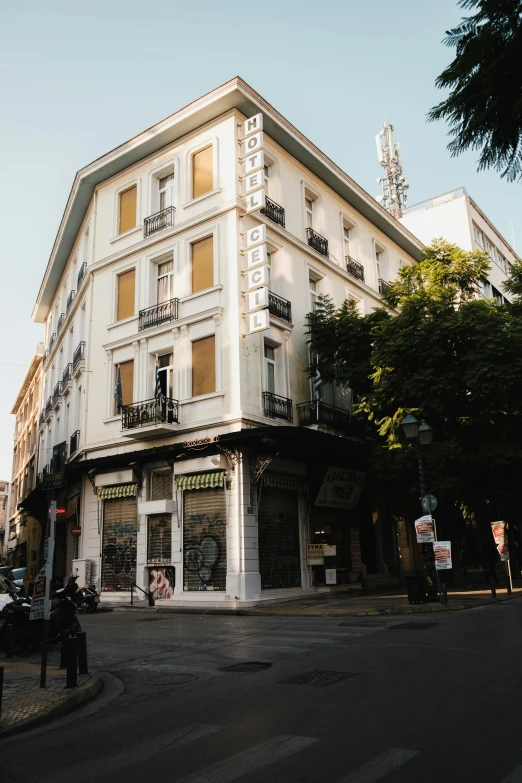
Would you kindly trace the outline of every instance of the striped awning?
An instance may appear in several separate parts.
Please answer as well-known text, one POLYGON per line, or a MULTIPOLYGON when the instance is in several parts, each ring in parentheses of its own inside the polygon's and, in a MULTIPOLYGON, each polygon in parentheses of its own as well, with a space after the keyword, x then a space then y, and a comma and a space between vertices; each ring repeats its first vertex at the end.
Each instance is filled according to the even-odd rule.
POLYGON ((137 491, 136 484, 123 484, 121 485, 102 487, 98 488, 97 497, 102 500, 137 496, 137 491))
POLYGON ((304 477, 273 473, 265 473, 263 477, 263 484, 264 486, 276 489, 290 491, 306 491, 308 488, 307 480, 303 478, 304 477))
POLYGON ((190 475, 180 476, 176 478, 176 490, 181 491, 203 489, 216 488, 224 486, 224 471, 217 471, 219 472, 192 474, 190 475))

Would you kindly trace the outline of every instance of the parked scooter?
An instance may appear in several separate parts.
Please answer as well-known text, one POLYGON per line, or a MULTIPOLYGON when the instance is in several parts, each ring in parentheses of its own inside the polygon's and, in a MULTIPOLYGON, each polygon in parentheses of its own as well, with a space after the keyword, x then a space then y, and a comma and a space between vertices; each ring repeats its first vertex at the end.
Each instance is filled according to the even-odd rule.
MULTIPOLYGON (((43 640, 44 620, 30 620, 31 601, 28 597, 21 598, 14 588, 11 595, 13 602, 4 606, 0 616, 5 620, 0 630, 0 649, 5 652, 7 637, 6 625, 14 625, 14 645, 15 651, 21 651, 32 643, 39 643, 43 640)), ((76 615, 77 608, 75 600, 76 588, 76 580, 69 580, 66 586, 55 593, 51 600, 51 606, 49 630, 49 643, 58 643, 62 630, 75 634, 82 629, 76 615)))
MULTIPOLYGON (((82 609, 86 612, 92 613, 97 610, 100 600, 100 596, 94 585, 84 585, 76 589, 75 599, 78 609, 82 609)), ((73 575, 70 579, 78 579, 77 575, 73 575)))

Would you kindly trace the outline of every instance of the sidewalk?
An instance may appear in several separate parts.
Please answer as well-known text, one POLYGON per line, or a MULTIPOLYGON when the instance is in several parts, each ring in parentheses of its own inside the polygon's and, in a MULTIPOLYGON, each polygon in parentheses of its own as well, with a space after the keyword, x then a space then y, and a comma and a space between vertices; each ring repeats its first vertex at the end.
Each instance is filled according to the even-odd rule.
POLYGON ((82 705, 100 693, 103 687, 102 677, 91 675, 78 675, 78 687, 70 689, 65 688, 65 671, 49 665, 47 669, 46 689, 39 689, 40 673, 39 656, 33 655, 26 661, 19 658, 7 659, 0 655, 0 666, 4 666, 4 681, 0 720, 0 739, 15 733, 33 728, 47 721, 63 715, 82 705))

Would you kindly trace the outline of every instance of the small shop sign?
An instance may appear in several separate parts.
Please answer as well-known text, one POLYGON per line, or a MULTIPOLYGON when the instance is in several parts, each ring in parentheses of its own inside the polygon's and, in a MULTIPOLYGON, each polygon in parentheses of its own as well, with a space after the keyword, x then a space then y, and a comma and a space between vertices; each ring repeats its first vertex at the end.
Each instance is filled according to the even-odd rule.
POLYGON ((324 548, 322 544, 308 544, 307 549, 307 563, 309 566, 314 565, 324 565, 324 548))
POLYGON ((328 568, 326 569, 325 570, 325 581, 326 585, 335 585, 337 582, 337 577, 336 579, 337 572, 335 568, 330 569, 328 568))
POLYGON ((344 468, 330 467, 327 470, 315 502, 315 506, 355 510, 357 506, 365 480, 365 473, 344 468))

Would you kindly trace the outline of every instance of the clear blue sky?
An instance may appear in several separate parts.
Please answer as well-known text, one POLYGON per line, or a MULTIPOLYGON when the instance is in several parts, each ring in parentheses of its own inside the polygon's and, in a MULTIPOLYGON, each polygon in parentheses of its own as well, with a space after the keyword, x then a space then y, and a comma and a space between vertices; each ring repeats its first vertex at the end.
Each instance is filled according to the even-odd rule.
POLYGON ((425 113, 443 97, 433 83, 454 52, 441 44, 445 31, 456 23, 462 14, 454 0, 396 0, 395 4, 384 0, 267 0, 255 3, 201 0, 182 3, 171 0, 90 0, 86 3, 75 0, 4 0, 0 5, 0 70, 2 77, 0 124, 0 248, 3 278, 0 318, 0 479, 10 479, 14 420, 9 413, 37 341, 42 338, 43 328, 30 322, 32 308, 76 170, 235 75, 242 77, 372 195, 377 195, 380 170, 376 157, 374 137, 386 116, 395 126, 410 187, 409 204, 463 185, 509 241, 513 222, 519 253, 522 248, 522 185, 504 183, 495 172, 477 174, 474 153, 452 160, 447 152, 445 124, 425 124, 425 113))

